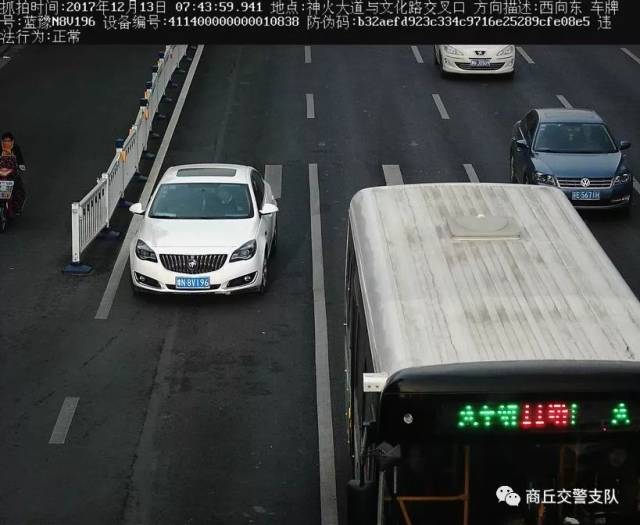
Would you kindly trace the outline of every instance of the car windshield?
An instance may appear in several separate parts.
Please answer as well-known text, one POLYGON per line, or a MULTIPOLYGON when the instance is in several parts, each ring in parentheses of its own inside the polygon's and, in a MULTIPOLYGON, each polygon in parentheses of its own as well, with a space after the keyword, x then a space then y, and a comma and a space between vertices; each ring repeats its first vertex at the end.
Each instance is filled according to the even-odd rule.
POLYGON ((537 133, 534 150, 541 152, 568 153, 615 153, 617 149, 606 127, 602 124, 582 123, 541 123, 537 133))
POLYGON ((154 200, 149 213, 149 218, 174 219, 239 219, 253 217, 253 209, 247 184, 227 183, 167 183, 160 186, 154 200))

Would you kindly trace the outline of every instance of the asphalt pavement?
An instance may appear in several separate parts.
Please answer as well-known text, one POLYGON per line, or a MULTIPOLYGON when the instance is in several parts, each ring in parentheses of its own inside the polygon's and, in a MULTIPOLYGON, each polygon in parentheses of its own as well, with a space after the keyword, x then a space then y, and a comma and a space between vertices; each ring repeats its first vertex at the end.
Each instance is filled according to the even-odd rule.
MULTIPOLYGON (((411 46, 289 46, 205 46, 162 168, 177 164, 213 161, 282 167, 278 251, 270 271, 270 288, 265 296, 197 297, 133 297, 125 273, 107 319, 94 319, 121 243, 97 240, 82 257, 96 269, 84 278, 60 273, 70 254, 69 204, 83 196, 113 155, 113 142, 131 123, 157 47, 25 48, 0 70, 5 96, 0 107, 0 122, 15 132, 29 162, 29 204, 24 214, 0 240, 0 289, 5 302, 0 320, 0 447, 0 523, 101 524, 321 524, 318 448, 328 429, 317 427, 313 268, 310 210, 309 164, 318 168, 338 509, 344 523, 344 487, 350 472, 344 424, 343 290, 347 205, 360 188, 385 184, 385 171, 400 174, 405 183, 466 181, 507 182, 511 125, 533 107, 560 107, 562 99, 576 107, 593 107, 608 121, 618 139, 631 140, 630 165, 640 174, 640 113, 637 87, 640 64, 618 47, 524 46, 514 80, 492 77, 442 78, 432 62, 432 47, 411 46), (78 398, 64 444, 48 444, 66 398, 78 398)), ((583 213, 585 220, 636 294, 640 297, 640 208, 627 218, 611 213, 583 213)), ((124 231, 129 215, 119 210, 113 222, 124 231)), ((126 195, 135 200, 142 186, 133 184, 126 195)), ((639 46, 625 47, 638 58, 639 46)))

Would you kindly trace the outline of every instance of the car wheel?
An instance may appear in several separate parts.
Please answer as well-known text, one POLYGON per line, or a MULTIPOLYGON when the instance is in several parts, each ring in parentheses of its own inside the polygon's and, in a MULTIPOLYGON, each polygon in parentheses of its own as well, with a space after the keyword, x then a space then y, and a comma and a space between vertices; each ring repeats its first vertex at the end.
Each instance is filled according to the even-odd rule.
POLYGON ((510 157, 510 182, 514 184, 518 184, 518 180, 515 174, 515 168, 514 161, 513 157, 510 157))
POLYGON ((258 289, 258 293, 263 295, 266 291, 268 286, 268 260, 266 256, 263 261, 262 273, 261 278, 261 283, 258 289))
POLYGON ((6 231, 8 220, 6 212, 6 211, 4 203, 0 208, 0 233, 4 233, 6 231))

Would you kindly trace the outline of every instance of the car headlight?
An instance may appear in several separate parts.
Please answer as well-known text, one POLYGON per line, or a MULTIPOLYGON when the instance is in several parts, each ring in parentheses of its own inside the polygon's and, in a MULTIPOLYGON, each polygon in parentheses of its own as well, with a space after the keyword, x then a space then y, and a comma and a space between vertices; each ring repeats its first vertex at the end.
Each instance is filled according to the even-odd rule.
POLYGON ((155 252, 142 240, 138 238, 135 251, 136 255, 139 259, 153 262, 157 262, 157 258, 155 252))
POLYGON ((632 179, 632 175, 630 171, 625 169, 626 170, 622 170, 614 177, 613 182, 614 185, 619 184, 623 184, 628 182, 632 179))
POLYGON ((556 179, 553 175, 542 173, 544 172, 535 171, 536 183, 540 184, 550 185, 557 186, 556 179))
POLYGON ((461 56, 465 55, 462 51, 450 45, 444 45, 444 49, 445 53, 452 55, 461 56))
POLYGON ((229 262, 233 262, 239 260, 246 260, 250 259, 255 255, 256 251, 257 244, 255 240, 250 240, 241 246, 232 253, 229 262))
POLYGON ((510 55, 514 53, 514 45, 507 45, 507 46, 501 49, 497 54, 497 56, 506 56, 510 55))

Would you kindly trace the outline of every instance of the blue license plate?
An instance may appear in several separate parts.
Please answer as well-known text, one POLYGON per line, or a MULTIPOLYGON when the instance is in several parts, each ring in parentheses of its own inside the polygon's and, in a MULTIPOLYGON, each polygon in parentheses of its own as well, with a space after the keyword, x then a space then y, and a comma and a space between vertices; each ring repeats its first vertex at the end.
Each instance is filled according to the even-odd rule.
POLYGON ((175 278, 175 283, 176 289, 210 289, 210 282, 209 277, 193 277, 179 276, 175 278))
POLYGON ((584 190, 582 191, 572 191, 571 196, 571 200, 600 200, 600 192, 591 190, 584 190))

